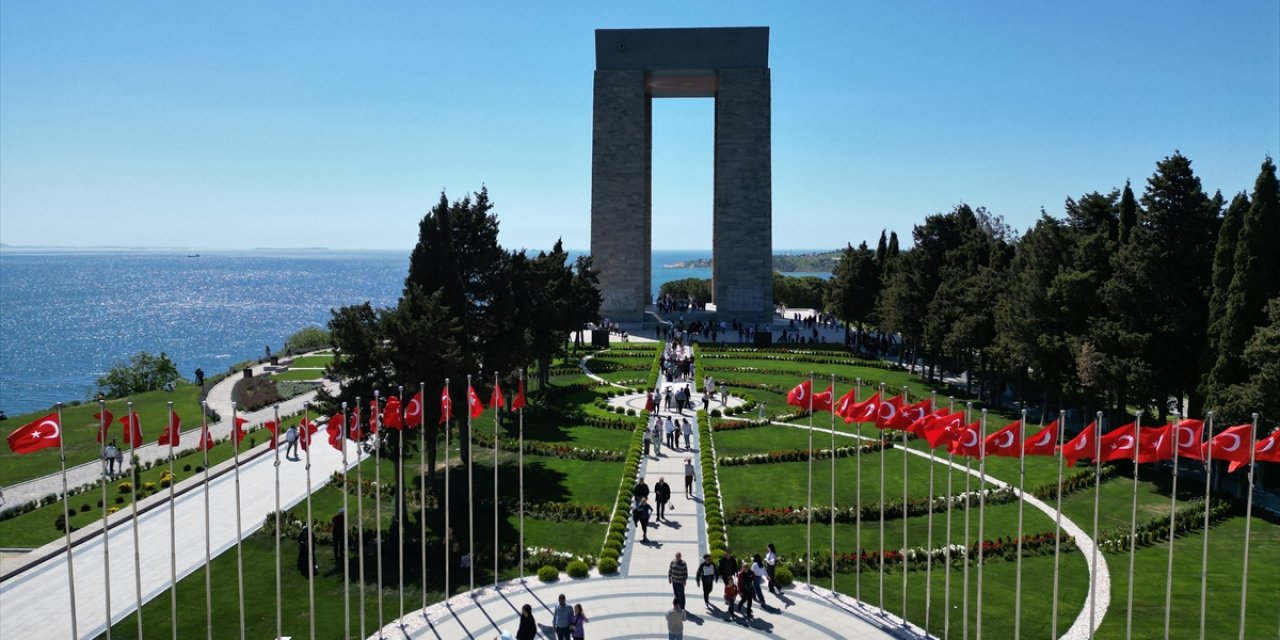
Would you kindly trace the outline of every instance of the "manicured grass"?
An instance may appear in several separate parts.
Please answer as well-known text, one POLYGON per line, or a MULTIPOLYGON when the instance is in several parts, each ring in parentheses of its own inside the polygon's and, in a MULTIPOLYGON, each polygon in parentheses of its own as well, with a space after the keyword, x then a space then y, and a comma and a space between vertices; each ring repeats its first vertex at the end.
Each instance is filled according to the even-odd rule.
POLYGON ((294 358, 290 364, 290 368, 297 367, 311 368, 316 367, 322 368, 327 366, 332 363, 333 357, 331 353, 326 355, 314 355, 302 356, 294 358))
POLYGON ((271 374, 271 379, 279 381, 284 380, 294 380, 303 381, 320 380, 324 375, 324 370, 321 368, 298 368, 293 367, 283 372, 271 374))
MULTIPOLYGON (((608 529, 608 524, 566 521, 556 522, 525 517, 525 547, 548 547, 582 556, 596 556, 600 553, 601 545, 608 529)), ((505 518, 509 529, 518 532, 519 520, 517 513, 505 518)), ((503 577, 514 578, 518 572, 517 567, 503 569, 503 577)), ((539 568, 526 566, 526 574, 533 574, 539 568)), ((519 539, 517 535, 513 542, 519 539)))
MULTIPOLYGON (((128 411, 126 402, 133 401, 145 442, 154 442, 168 422, 168 402, 174 402, 174 411, 181 417, 185 430, 200 425, 199 387, 180 382, 174 392, 157 391, 141 394, 124 399, 107 401, 107 409, 114 414, 116 422, 109 427, 108 438, 123 443, 123 428, 119 421, 128 411)), ((102 445, 95 440, 101 423, 92 416, 99 411, 97 402, 90 402, 77 406, 65 406, 62 411, 63 441, 68 467, 101 458, 102 445)), ((55 447, 24 455, 15 454, 6 446, 0 448, 0 486, 7 486, 42 476, 58 473, 60 468, 59 450, 55 447)), ((55 412, 53 408, 11 417, 4 424, 5 435, 30 422, 55 412)))

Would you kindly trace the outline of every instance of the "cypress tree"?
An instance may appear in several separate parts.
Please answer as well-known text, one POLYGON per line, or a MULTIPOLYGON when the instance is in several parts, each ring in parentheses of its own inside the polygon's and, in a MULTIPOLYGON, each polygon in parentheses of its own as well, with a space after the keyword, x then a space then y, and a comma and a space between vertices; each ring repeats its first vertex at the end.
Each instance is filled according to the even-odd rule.
POLYGON ((1127 243, 1132 229, 1137 221, 1137 203, 1130 185, 1130 183, 1127 179, 1120 201, 1119 220, 1119 240, 1121 244, 1127 243))
POLYGON ((1217 387, 1216 379, 1228 373, 1219 366, 1230 366, 1229 364, 1219 365, 1219 359, 1225 320, 1224 311, 1233 276, 1237 239, 1246 213, 1250 205, 1247 194, 1241 192, 1235 196, 1226 211, 1215 248, 1212 276, 1212 287, 1209 308, 1208 350, 1206 356, 1207 366, 1202 383, 1202 392, 1206 398, 1212 398, 1217 387))
POLYGON ((899 241, 896 232, 890 232, 890 234, 886 256, 889 263, 899 255, 899 241))
POLYGON ((886 232, 883 228, 881 233, 875 254, 877 264, 883 267, 887 258, 888 250, 886 232))

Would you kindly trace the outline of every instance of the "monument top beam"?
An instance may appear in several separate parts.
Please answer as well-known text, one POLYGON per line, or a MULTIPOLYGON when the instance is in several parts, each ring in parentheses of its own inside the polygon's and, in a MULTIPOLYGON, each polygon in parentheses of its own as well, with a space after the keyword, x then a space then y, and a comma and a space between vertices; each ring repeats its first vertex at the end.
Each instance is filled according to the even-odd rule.
POLYGON ((637 70, 700 70, 768 68, 769 27, 728 27, 718 28, 596 29, 596 48, 597 70, 606 71, 637 70))

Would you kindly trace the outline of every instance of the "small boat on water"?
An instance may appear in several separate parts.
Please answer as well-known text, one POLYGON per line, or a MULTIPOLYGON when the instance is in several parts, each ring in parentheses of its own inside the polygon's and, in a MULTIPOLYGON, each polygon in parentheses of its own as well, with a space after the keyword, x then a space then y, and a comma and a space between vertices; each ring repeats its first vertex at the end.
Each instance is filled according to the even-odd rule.
POLYGON ((200 257, 200 254, 196 253, 198 254, 190 254, 186 256, 189 258, 196 258, 200 257))

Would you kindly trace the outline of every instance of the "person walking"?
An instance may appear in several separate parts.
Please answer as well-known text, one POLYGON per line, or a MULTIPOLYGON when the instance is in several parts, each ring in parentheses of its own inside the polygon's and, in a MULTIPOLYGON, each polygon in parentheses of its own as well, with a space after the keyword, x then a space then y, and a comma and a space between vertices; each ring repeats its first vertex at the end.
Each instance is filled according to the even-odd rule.
POLYGON ((552 623, 558 640, 571 640, 573 609, 566 604, 566 599, 564 594, 560 594, 558 598, 558 604, 553 611, 552 623))
POLYGON ((686 499, 694 499, 695 468, 691 458, 687 458, 684 465, 684 480, 686 499))
POLYGON ((652 432, 652 425, 656 419, 650 423, 650 427, 645 429, 643 436, 643 444, 644 456, 646 457, 650 456, 652 432))
POLYGON ((671 416, 667 416, 664 423, 664 432, 666 445, 673 450, 677 448, 673 435, 676 431, 675 422, 671 416))
POLYGON ((589 621, 583 612, 581 604, 575 604, 573 608, 573 615, 571 619, 572 637, 575 640, 583 640, 585 637, 585 624, 589 621))
POLYGON ((765 565, 768 581, 768 586, 770 593, 775 593, 781 596, 781 588, 777 586, 775 577, 778 560, 776 549, 772 542, 767 545, 768 550, 765 556, 765 565))
POLYGON ((677 552, 674 559, 669 566, 668 579, 672 587, 675 600, 680 608, 684 609, 686 604, 685 593, 685 588, 688 576, 688 569, 687 565, 683 559, 681 553, 677 552))
POLYGON ((726 384, 722 382, 719 387, 720 400, 722 407, 727 406, 728 392, 726 384))
POLYGON ((710 608, 709 596, 712 590, 717 577, 717 569, 715 565, 712 561, 712 557, 709 553, 704 555, 703 560, 696 569, 695 575, 695 579, 698 585, 702 587, 705 605, 710 608))
POLYGON ((687 618, 687 614, 683 606, 680 601, 677 599, 673 601, 673 608, 666 613, 666 619, 668 627, 668 640, 683 640, 683 625, 687 618))
POLYGON ((693 430, 691 421, 687 420, 683 420, 682 429, 685 441, 685 448, 691 450, 691 438, 693 430))
POLYGON ((344 553, 343 534, 345 526, 345 509, 339 508, 338 513, 331 519, 332 544, 336 567, 341 567, 345 558, 344 553))
POLYGON ((657 508, 657 520, 665 520, 665 509, 670 500, 671 492, 669 484, 665 482, 665 478, 661 477, 654 487, 654 495, 657 508))
POLYGON ((119 449, 114 438, 105 448, 103 454, 107 475, 112 476, 118 471, 119 453, 119 449))
POLYGON ((297 425, 292 425, 286 432, 285 438, 286 440, 286 459, 296 459, 297 457, 299 435, 297 425))
POLYGON ((661 457, 663 435, 663 424, 661 420, 655 422, 652 432, 651 440, 653 441, 655 459, 661 457))
POLYGON ((718 565, 718 573, 721 579, 726 585, 735 583, 734 579, 738 568, 737 561, 730 549, 726 547, 718 565))
POLYGON ((763 560, 760 554, 756 553, 753 557, 753 561, 751 568, 754 578, 752 582, 753 593, 756 600, 763 606, 765 602, 761 587, 767 575, 763 560))
POLYGON ((635 503, 638 505, 642 500, 650 495, 650 489, 642 476, 641 475, 633 489, 633 495, 635 503))
POLYGON ((642 531, 642 542, 648 542, 647 535, 647 530, 652 510, 648 503, 647 498, 642 498, 637 506, 633 510, 633 519, 639 526, 642 531))
POLYGON ((517 640, 535 640, 538 634, 538 629, 529 604, 524 604, 520 612, 519 625, 515 638, 517 640))
POLYGON ((747 619, 751 620, 753 616, 752 604, 753 598, 753 586, 754 576, 748 563, 743 562, 740 569, 736 575, 737 587, 739 599, 738 606, 740 612, 744 604, 746 609, 745 614, 747 619))

